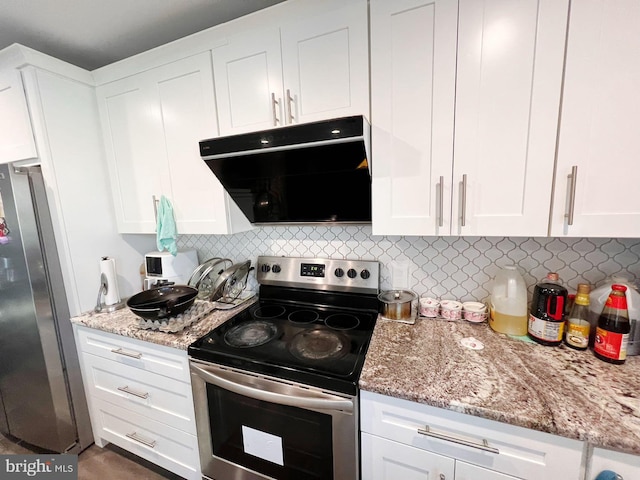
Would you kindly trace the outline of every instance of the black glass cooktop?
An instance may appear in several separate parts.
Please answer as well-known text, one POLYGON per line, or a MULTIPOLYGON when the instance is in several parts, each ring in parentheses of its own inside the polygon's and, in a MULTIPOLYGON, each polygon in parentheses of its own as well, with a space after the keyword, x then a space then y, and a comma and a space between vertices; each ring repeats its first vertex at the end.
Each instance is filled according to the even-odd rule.
POLYGON ((242 311, 189 346, 188 353, 193 358, 350 394, 356 394, 358 381, 377 316, 377 301, 361 295, 354 302, 342 295, 329 306, 321 304, 309 304, 283 299, 262 299, 254 305, 242 311), (356 308, 363 300, 373 308, 368 309, 356 308))

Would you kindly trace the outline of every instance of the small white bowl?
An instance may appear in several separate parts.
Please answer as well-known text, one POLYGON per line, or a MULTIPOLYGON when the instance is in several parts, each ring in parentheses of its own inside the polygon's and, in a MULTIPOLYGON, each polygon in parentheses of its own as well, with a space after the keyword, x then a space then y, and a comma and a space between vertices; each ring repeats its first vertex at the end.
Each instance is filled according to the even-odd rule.
POLYGON ((434 318, 438 316, 439 312, 440 302, 433 298, 428 297, 420 298, 419 307, 419 311, 420 315, 425 317, 434 318))
POLYGON ((479 323, 485 321, 487 317, 486 309, 486 305, 480 302, 464 302, 463 305, 464 312, 463 313, 464 319, 470 322, 475 323, 479 323))
POLYGON ((460 302, 453 300, 443 300, 441 303, 441 315, 444 319, 449 320, 458 320, 462 318, 462 305, 460 302))

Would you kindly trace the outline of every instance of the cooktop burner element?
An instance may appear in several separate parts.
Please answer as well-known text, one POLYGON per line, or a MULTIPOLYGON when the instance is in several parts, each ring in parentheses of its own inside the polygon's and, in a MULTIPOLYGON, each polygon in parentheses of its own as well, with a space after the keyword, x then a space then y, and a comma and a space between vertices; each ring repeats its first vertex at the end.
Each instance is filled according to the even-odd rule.
POLYGON ((281 306, 275 305, 267 305, 259 307, 254 313, 255 318, 261 318, 268 319, 275 318, 281 315, 285 312, 285 308, 281 306))
POLYGON ((311 323, 315 321, 319 318, 319 314, 312 310, 298 310, 289 314, 288 318, 291 322, 304 324, 305 323, 311 323))
POLYGON ((359 321, 357 317, 353 315, 349 314, 334 314, 326 317, 325 323, 328 327, 337 330, 350 330, 357 327, 359 325, 359 321))
POLYGON ((302 360, 317 360, 336 359, 341 357, 348 352, 349 344, 349 339, 337 332, 321 328, 316 328, 302 331, 295 335, 290 344, 290 352, 296 357, 302 360))
POLYGON ((229 346, 233 347, 246 348, 259 346, 265 344, 275 337, 277 333, 277 328, 274 324, 267 321, 252 321, 239 324, 226 332, 224 336, 224 340, 229 346))
POLYGON ((379 263, 374 261, 363 261, 274 257, 258 257, 257 278, 260 285, 258 303, 242 311, 195 342, 188 349, 189 355, 195 359, 349 394, 356 394, 358 380, 378 314, 379 263))

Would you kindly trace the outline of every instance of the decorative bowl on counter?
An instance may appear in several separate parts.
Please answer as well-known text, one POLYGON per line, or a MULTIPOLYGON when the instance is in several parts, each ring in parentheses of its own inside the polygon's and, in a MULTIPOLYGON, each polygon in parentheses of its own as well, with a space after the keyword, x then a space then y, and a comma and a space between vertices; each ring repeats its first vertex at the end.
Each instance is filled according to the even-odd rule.
POLYGON ((441 317, 447 320, 460 320, 462 317, 462 303, 455 300, 443 300, 440 305, 441 309, 441 317))
POLYGON ((485 321, 487 317, 486 305, 480 302, 474 302, 472 301, 463 303, 463 313, 464 319, 470 322, 475 323, 479 323, 485 321))
POLYGON ((428 297, 421 297, 419 303, 419 312, 421 316, 431 318, 436 318, 439 314, 440 306, 440 302, 434 298, 428 297))

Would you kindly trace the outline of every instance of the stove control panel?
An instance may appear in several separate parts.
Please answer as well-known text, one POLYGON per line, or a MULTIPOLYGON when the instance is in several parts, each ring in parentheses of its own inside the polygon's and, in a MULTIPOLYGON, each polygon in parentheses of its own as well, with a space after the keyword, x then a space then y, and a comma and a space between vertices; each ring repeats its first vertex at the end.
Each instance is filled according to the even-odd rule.
POLYGON ((260 284, 288 287, 369 293, 379 293, 379 275, 380 271, 379 262, 367 260, 332 259, 320 258, 287 257, 258 256, 257 279, 260 284))

